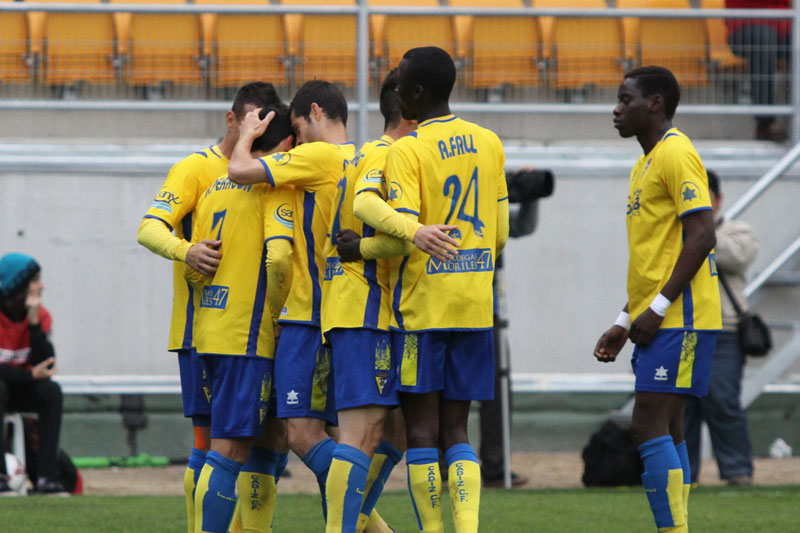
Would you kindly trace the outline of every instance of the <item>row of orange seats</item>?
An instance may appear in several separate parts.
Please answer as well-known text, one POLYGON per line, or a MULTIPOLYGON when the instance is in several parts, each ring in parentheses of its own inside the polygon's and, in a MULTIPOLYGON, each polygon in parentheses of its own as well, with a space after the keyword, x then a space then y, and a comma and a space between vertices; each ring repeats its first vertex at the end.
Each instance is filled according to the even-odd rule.
MULTIPOLYGON (((169 81, 186 84, 201 84, 207 76, 215 86, 234 86, 252 79, 266 79, 284 85, 292 75, 299 81, 319 77, 346 84, 355 83, 356 17, 344 15, 264 15, 152 13, 0 12, 0 82, 30 82, 34 64, 41 63, 36 72, 43 84, 59 85, 82 81, 99 84, 124 81, 135 86, 169 81)), ((684 85, 706 84, 709 62, 716 49, 728 52, 722 20, 686 19, 630 19, 559 17, 497 17, 443 16, 372 15, 370 22, 370 57, 379 73, 396 64, 406 49, 423 44, 440 45, 463 63, 466 83, 472 87, 488 87, 504 84, 539 86, 545 75, 559 89, 590 84, 616 86, 625 64, 661 64, 672 69, 684 85)), ((605 0, 533 0, 534 7, 606 7, 605 0)), ((689 7, 688 0, 616 0, 617 7, 689 7)), ((522 0, 449 0, 452 7, 522 7, 522 0)), ((284 0, 284 4, 345 4, 345 0, 284 0)), ((257 4, 263 1, 194 0, 194 4, 257 4)), ((404 0, 402 4, 433 7, 441 5, 437 0, 404 0)), ((703 7, 715 7, 724 0, 703 0, 703 7)), ((398 5, 387 0, 370 0, 370 5, 398 5)), ((148 3, 183 3, 183 0, 152 0, 148 3)))

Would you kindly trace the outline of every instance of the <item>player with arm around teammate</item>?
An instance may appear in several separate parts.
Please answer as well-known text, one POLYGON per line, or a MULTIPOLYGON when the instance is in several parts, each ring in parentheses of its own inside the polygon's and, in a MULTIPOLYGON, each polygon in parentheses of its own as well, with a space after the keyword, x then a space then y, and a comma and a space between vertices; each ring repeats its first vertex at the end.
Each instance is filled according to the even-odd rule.
POLYGON ((691 477, 683 430, 683 415, 687 396, 704 396, 707 391, 717 332, 721 327, 720 299, 714 255, 715 232, 705 168, 690 140, 671 123, 680 95, 678 83, 670 71, 661 67, 642 67, 626 73, 618 92, 618 102, 614 110, 614 125, 622 137, 636 137, 644 152, 631 171, 626 221, 629 247, 628 302, 612 327, 601 336, 593 353, 600 362, 613 362, 628 338, 635 343, 632 362, 636 389, 631 431, 644 463, 643 484, 659 531, 688 532, 687 504, 691 477))

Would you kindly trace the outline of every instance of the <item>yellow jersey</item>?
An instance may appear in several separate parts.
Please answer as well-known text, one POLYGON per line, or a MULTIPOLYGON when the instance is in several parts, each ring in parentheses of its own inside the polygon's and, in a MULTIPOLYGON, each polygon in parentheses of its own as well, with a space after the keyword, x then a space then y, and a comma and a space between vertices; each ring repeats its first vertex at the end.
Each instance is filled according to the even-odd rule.
POLYGON ((337 185, 344 174, 345 167, 355 154, 355 147, 352 142, 339 145, 322 142, 303 143, 288 152, 280 152, 259 158, 266 171, 268 183, 273 187, 293 185, 295 189, 294 218, 297 224, 294 233, 293 275, 291 289, 281 314, 280 322, 320 326, 321 286, 325 265, 324 247, 330 225, 333 203, 337 185))
MULTIPOLYGON (((629 247, 628 288, 628 307, 632 320, 646 310, 670 277, 683 246, 683 232, 681 217, 699 210, 711 210, 706 170, 690 139, 673 127, 662 138, 649 153, 641 156, 631 171, 626 220, 629 247)), ((661 325, 662 329, 714 330, 721 328, 721 308, 716 266, 713 250, 681 295, 671 304, 661 325)))
POLYGON ((391 309, 389 302, 389 263, 387 259, 368 260, 340 263, 335 235, 341 230, 350 229, 365 238, 374 236, 376 230, 355 216, 353 206, 355 195, 372 190, 386 199, 386 188, 383 180, 385 161, 388 149, 394 141, 390 136, 384 135, 378 140, 365 143, 347 166, 344 177, 339 181, 333 205, 335 210, 325 247, 326 259, 323 281, 322 316, 322 328, 323 334, 334 328, 364 328, 388 331, 391 309))
MULTIPOLYGON (((180 238, 192 242, 192 219, 194 210, 201 195, 217 177, 227 174, 229 161, 216 145, 186 157, 171 168, 164 183, 144 217, 160 220, 180 238)), ((190 349, 193 345, 192 331, 195 306, 192 289, 183 276, 184 264, 179 261, 174 261, 173 272, 173 288, 174 292, 168 348, 171 351, 190 349)))
POLYGON ((505 160, 503 147, 498 137, 491 131, 451 115, 423 121, 416 131, 398 140, 388 151, 385 171, 389 205, 399 211, 418 215, 420 223, 426 225, 440 223, 457 225, 458 229, 450 233, 461 243, 454 261, 442 262, 418 250, 402 259, 393 259, 390 271, 393 313, 391 327, 408 331, 441 330, 475 330, 490 329, 493 325, 493 280, 496 251, 498 201, 507 201, 508 196, 504 170, 505 160))
POLYGON ((224 175, 216 180, 202 196, 196 209, 193 240, 212 239, 221 240, 222 259, 212 279, 202 287, 195 319, 195 347, 199 355, 259 356, 270 358, 274 356, 275 341, 269 306, 266 296, 266 272, 265 221, 273 214, 266 212, 267 184, 237 185, 224 175))

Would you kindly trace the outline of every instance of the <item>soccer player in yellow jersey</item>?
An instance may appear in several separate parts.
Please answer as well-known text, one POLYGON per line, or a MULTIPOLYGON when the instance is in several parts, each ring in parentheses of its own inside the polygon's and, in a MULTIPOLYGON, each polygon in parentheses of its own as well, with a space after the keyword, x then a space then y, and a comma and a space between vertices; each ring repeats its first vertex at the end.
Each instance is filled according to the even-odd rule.
MULTIPOLYGON (((398 405, 395 364, 390 349, 389 316, 391 312, 389 289, 388 260, 376 258, 404 253, 407 242, 385 235, 376 237, 374 229, 354 215, 354 197, 374 194, 379 201, 384 201, 386 194, 383 173, 386 153, 393 142, 416 129, 416 122, 401 118, 396 92, 398 77, 396 68, 384 81, 380 94, 380 108, 385 120, 384 135, 378 140, 366 143, 349 163, 337 189, 332 220, 326 245, 326 260, 322 298, 322 330, 330 344, 333 361, 336 406, 339 426, 338 444, 334 452, 327 485, 327 532, 369 531, 369 520, 381 491, 393 468, 402 457, 403 444, 391 442, 393 435, 382 436, 388 409, 398 405), (360 242, 364 247, 364 254, 352 262, 340 262, 337 239, 341 237, 360 242)), ((413 229, 420 225, 408 223, 413 229)))
POLYGON ((183 276, 183 262, 206 275, 212 275, 219 264, 221 253, 214 248, 220 244, 215 240, 194 244, 190 244, 193 213, 199 197, 215 179, 227 172, 228 161, 239 134, 239 124, 247 112, 257 108, 280 104, 280 99, 270 83, 254 82, 245 85, 236 93, 231 110, 225 114, 226 134, 220 143, 193 154, 174 165, 143 219, 138 231, 138 242, 153 252, 174 261, 173 283, 174 291, 168 349, 178 353, 184 411, 184 415, 191 418, 195 429, 195 439, 184 481, 187 509, 188 531, 194 532, 193 494, 209 445, 210 407, 204 393, 201 379, 204 369, 201 361, 192 354, 193 342, 193 317, 196 305, 195 296, 183 276))
MULTIPOLYGON (((242 484, 243 507, 274 510, 275 480, 283 436, 282 424, 274 420, 274 403, 270 406, 273 378, 274 334, 267 294, 265 227, 274 210, 266 205, 266 184, 239 186, 223 175, 215 180, 202 195, 197 207, 194 231, 196 240, 220 240, 223 254, 219 267, 212 277, 194 276, 194 269, 186 272, 201 293, 196 317, 195 343, 197 356, 204 359, 207 370, 206 384, 211 403, 211 446, 197 484, 195 495, 195 531, 226 533, 229 527, 236 503, 235 485, 242 466, 246 461, 250 479, 257 481, 258 487, 251 487, 251 482, 242 484), (259 446, 250 446, 259 438, 259 446)), ((253 143, 253 149, 258 156, 291 147, 292 138, 288 110, 284 105, 263 135, 253 143)), ((269 531, 271 512, 250 527, 242 518, 247 531, 269 531)))
POLYGON ((644 463, 643 485, 659 532, 688 532, 688 498, 691 479, 688 456, 683 434, 683 417, 687 396, 704 396, 707 392, 717 332, 721 327, 720 298, 713 250, 716 240, 706 172, 690 140, 671 124, 680 96, 679 86, 673 74, 665 68, 652 66, 628 71, 618 91, 618 102, 613 112, 614 126, 622 137, 636 137, 644 152, 631 171, 626 215, 629 248, 628 301, 613 326, 604 333, 596 344, 594 355, 601 362, 613 362, 628 338, 635 344, 632 361, 635 378, 635 399, 631 430, 644 463))
POLYGON ((329 352, 322 344, 320 325, 321 284, 325 268, 324 244, 330 224, 337 184, 342 179, 346 165, 355 155, 355 146, 348 142, 346 129, 347 105, 341 91, 331 84, 320 79, 306 83, 299 89, 290 106, 292 124, 299 146, 287 152, 280 152, 267 157, 255 158, 250 155, 250 146, 254 139, 262 134, 272 117, 271 113, 263 121, 253 112, 243 120, 239 141, 234 149, 229 170, 230 179, 239 184, 265 183, 270 187, 293 185, 295 189, 293 276, 291 290, 281 314, 281 333, 275 360, 276 391, 279 417, 288 419, 288 435, 291 448, 315 474, 319 484, 325 513, 325 485, 335 444, 326 432, 326 424, 335 424, 336 420, 329 352))

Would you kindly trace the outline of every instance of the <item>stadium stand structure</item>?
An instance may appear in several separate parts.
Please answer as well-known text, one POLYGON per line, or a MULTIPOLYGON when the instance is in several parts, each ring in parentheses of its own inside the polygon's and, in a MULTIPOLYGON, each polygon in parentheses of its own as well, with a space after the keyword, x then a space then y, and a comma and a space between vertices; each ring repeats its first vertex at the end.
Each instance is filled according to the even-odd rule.
POLYGON ((0 83, 11 83, 30 82, 34 64, 30 44, 29 22, 26 13, 18 12, 2 12, 0 16, 0 33, 3 37, 0 41, 0 83))

